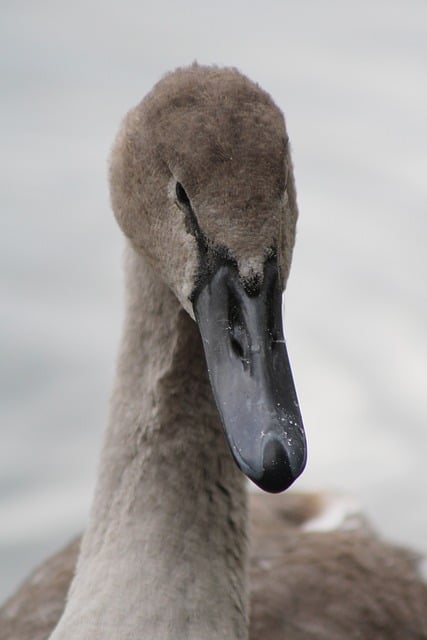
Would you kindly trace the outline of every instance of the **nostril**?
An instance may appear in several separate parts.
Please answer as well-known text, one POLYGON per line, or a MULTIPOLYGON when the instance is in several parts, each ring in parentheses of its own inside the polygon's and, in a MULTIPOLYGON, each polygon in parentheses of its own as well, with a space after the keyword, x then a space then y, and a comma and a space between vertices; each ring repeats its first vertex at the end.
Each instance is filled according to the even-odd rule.
POLYGON ((230 338, 230 344, 233 354, 245 365, 247 364, 246 360, 248 356, 248 350, 249 344, 247 332, 245 327, 245 323, 242 311, 241 303, 232 289, 228 289, 228 326, 230 338))
POLYGON ((242 360, 244 357, 244 350, 242 345, 235 336, 231 335, 231 346, 234 353, 238 358, 242 360))

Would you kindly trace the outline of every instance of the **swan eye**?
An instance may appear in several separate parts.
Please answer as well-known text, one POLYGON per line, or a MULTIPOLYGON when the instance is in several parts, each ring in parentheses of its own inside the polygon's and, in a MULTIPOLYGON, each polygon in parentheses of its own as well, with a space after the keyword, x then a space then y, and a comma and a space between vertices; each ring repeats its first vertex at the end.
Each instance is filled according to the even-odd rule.
POLYGON ((191 204, 189 199, 185 190, 180 182, 176 182, 176 195, 178 204, 182 207, 184 207, 187 209, 191 209, 191 204))

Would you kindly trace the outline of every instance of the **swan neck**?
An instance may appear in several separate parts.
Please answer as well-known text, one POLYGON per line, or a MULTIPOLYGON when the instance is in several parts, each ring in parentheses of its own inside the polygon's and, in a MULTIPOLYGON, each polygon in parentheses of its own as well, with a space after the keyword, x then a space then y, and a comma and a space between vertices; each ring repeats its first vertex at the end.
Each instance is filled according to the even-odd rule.
POLYGON ((50 640, 102 640, 130 639, 243 640, 247 638, 246 551, 246 497, 243 476, 237 469, 226 446, 212 397, 201 342, 196 324, 182 308, 173 294, 140 255, 128 246, 126 258, 127 310, 109 421, 101 457, 96 491, 88 528, 83 538, 80 556, 64 614, 50 640))

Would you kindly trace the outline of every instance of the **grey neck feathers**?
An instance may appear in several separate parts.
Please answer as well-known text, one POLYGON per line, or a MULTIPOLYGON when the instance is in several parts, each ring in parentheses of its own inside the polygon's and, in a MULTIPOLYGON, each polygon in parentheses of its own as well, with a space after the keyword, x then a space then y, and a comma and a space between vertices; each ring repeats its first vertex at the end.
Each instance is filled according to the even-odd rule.
POLYGON ((243 476, 237 469, 226 446, 211 394, 201 343, 196 325, 181 307, 174 296, 139 255, 129 246, 127 256, 127 310, 116 383, 112 399, 111 416, 103 448, 96 492, 88 528, 83 539, 80 557, 64 614, 52 636, 52 640, 169 640, 242 640, 247 638, 246 571, 246 499, 243 476))

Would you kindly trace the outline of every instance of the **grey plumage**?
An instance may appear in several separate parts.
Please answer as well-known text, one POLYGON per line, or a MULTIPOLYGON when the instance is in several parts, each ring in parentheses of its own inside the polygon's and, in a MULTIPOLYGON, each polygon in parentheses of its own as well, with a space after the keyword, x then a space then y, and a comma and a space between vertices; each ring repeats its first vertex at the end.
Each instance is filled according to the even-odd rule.
MULTIPOLYGON (((302 526, 321 509, 321 498, 252 496, 254 520, 251 558, 252 596, 251 625, 249 630, 246 486, 227 449, 210 389, 203 352, 190 301, 200 274, 196 234, 190 232, 188 216, 175 200, 175 181, 183 183, 207 242, 228 252, 243 279, 263 279, 263 264, 270 255, 277 254, 284 288, 290 267, 297 215, 296 195, 288 140, 283 115, 264 91, 235 70, 194 65, 167 75, 125 119, 112 150, 110 180, 113 211, 127 239, 127 284, 126 317, 114 391, 90 521, 82 541, 76 572, 61 619, 52 640, 143 639, 232 640, 261 637, 298 639, 361 639, 427 638, 427 592, 410 554, 386 545, 362 527, 350 532, 305 533, 302 526)), ((0 640, 40 640, 48 635, 63 611, 65 591, 75 566, 77 545, 73 545, 38 571, 0 611, 0 640)))

